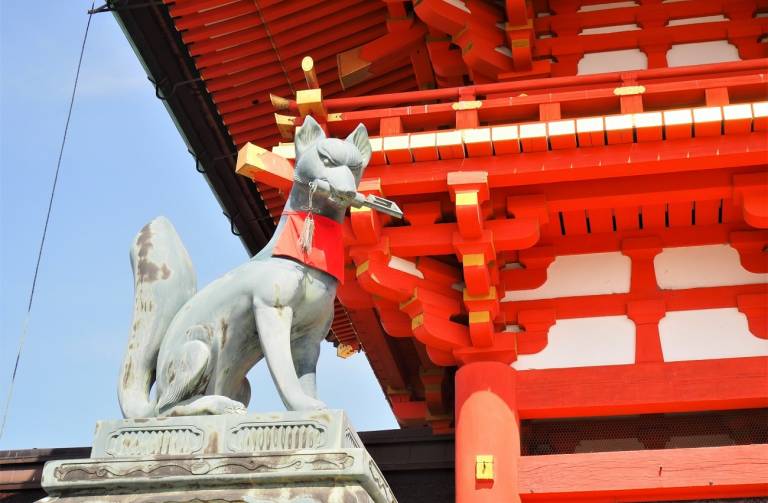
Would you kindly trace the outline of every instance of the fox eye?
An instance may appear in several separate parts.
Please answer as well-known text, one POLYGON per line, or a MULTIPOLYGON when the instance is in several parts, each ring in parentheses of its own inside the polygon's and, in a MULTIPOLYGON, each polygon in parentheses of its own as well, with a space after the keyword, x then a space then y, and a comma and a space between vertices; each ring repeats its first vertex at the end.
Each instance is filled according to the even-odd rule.
POLYGON ((331 162, 329 158, 323 155, 320 155, 320 158, 325 167, 329 167, 331 164, 331 162))

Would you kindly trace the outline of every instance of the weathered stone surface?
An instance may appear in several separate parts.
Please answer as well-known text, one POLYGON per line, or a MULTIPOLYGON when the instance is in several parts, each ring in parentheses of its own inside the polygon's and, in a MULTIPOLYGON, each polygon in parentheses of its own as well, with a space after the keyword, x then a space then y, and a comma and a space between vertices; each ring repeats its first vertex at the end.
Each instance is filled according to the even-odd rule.
POLYGON ((343 412, 338 409, 302 412, 258 413, 246 415, 230 415, 98 421, 92 455, 93 458, 229 453, 273 452, 312 449, 362 447, 362 443, 343 412))
POLYGON ((338 485, 333 487, 325 486, 306 485, 299 488, 274 488, 197 490, 193 492, 187 491, 171 491, 149 494, 125 494, 101 496, 95 498, 89 495, 67 497, 63 498, 51 497, 45 502, 88 503, 244 503, 368 503, 373 501, 363 487, 355 486, 338 485))
MULTIPOLYGON (((198 291, 191 261, 181 239, 167 218, 157 218, 145 226, 132 242, 131 257, 135 282, 134 311, 128 345, 118 384, 118 397, 124 417, 130 418, 238 414, 245 414, 251 393, 247 372, 262 359, 266 360, 278 393, 289 410, 320 410, 328 408, 317 396, 316 368, 321 346, 333 322, 333 304, 339 279, 343 276, 342 224, 348 207, 364 204, 391 214, 393 203, 376 197, 373 203, 356 190, 372 152, 367 132, 362 124, 345 140, 327 138, 321 126, 308 115, 295 139, 296 155, 293 184, 273 238, 254 257, 198 291)), ((192 449, 194 439, 174 439, 192 449)), ((182 432, 164 432, 167 437, 183 437, 182 432)), ((139 446, 145 437, 137 430, 135 438, 139 446)))
POLYGON ((394 495, 376 464, 367 452, 342 410, 322 411, 140 419, 98 422, 92 458, 48 462, 43 471, 43 486, 50 496, 47 501, 76 502, 233 502, 256 503, 396 503, 394 495))

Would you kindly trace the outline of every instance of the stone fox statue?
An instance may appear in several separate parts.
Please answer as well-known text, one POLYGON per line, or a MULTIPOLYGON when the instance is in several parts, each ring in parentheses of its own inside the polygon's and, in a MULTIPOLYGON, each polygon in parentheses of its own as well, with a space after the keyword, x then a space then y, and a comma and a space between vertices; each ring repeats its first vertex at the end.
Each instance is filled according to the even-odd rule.
POLYGON ((295 181, 273 238, 254 258, 196 292, 196 277, 188 254, 170 222, 161 216, 145 226, 137 235, 130 253, 136 288, 132 329, 117 391, 124 417, 143 417, 234 413, 244 413, 250 398, 250 387, 245 374, 264 357, 279 393, 288 410, 325 409, 325 404, 316 398, 315 372, 321 344, 330 327, 337 284, 343 278, 342 221, 371 154, 367 131, 362 124, 345 140, 326 138, 320 126, 309 116, 295 138, 296 157, 295 181), (316 190, 319 183, 327 190, 316 190), (150 399, 153 384, 155 397, 150 399))

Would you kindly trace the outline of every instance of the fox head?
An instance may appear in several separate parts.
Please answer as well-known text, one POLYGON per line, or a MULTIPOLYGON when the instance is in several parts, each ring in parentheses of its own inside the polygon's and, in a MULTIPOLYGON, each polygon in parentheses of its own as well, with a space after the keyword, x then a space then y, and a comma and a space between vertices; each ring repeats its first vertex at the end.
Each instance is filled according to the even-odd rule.
POLYGON ((327 138, 323 130, 312 117, 308 115, 295 138, 296 160, 294 174, 295 183, 289 198, 289 206, 295 210, 307 210, 310 206, 310 184, 317 180, 326 182, 331 187, 331 195, 316 194, 312 195, 312 212, 340 220, 349 205, 348 198, 353 197, 371 156, 371 149, 366 128, 362 123, 344 140, 333 138, 327 138))

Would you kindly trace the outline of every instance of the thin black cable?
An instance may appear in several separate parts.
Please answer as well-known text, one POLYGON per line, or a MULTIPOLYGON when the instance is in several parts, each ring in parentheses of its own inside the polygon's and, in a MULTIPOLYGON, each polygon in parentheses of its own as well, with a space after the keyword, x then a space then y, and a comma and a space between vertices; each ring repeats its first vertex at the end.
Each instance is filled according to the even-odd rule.
MULTIPOLYGON (((93 13, 89 13, 79 56, 73 88, 59 153, 46 216, 33 277, 25 319, 20 338, 15 362, 4 409, 2 421, 0 425, 0 440, 4 432, 21 355, 28 332, 28 325, 32 307, 36 285, 53 204, 69 127, 79 79, 86 43, 93 13)), ((96 4, 94 0, 90 9, 96 4)))

